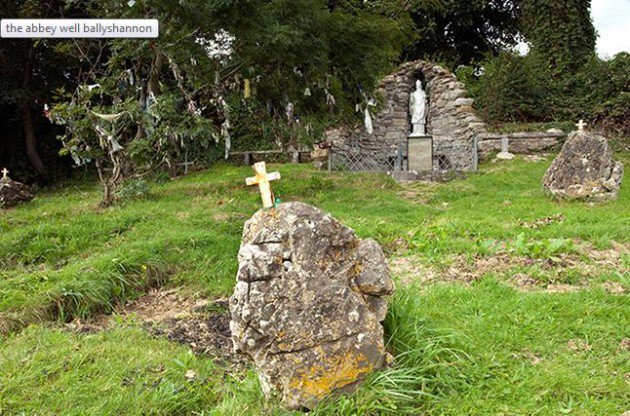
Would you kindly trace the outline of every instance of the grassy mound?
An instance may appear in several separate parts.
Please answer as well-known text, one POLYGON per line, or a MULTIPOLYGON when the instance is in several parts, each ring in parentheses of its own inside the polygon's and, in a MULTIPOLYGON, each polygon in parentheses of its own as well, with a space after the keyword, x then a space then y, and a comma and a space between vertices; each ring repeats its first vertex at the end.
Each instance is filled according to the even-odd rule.
MULTIPOLYGON (((520 157, 514 162, 486 165, 466 179, 444 184, 397 184, 384 175, 326 174, 301 165, 270 166, 282 172, 283 179, 273 185, 276 195, 284 201, 300 200, 324 208, 363 237, 376 238, 392 258, 399 286, 386 321, 389 347, 396 357, 395 366, 373 376, 358 393, 323 404, 316 414, 559 414, 620 414, 625 410, 629 355, 627 300, 630 196, 623 185, 619 200, 604 204, 552 201, 541 192, 540 180, 551 159, 531 162, 520 157)), ((71 331, 60 323, 118 311, 127 300, 136 298, 152 287, 181 287, 182 291, 211 299, 231 294, 242 225, 260 206, 258 191, 243 184, 251 169, 223 166, 151 188, 150 194, 107 209, 97 209, 99 192, 93 183, 74 183, 41 194, 30 204, 0 213, 0 372, 0 413, 75 414, 284 414, 274 402, 264 404, 254 372, 230 369, 211 355, 195 356, 191 348, 149 335, 133 318, 112 315, 113 325, 96 332, 71 331)))

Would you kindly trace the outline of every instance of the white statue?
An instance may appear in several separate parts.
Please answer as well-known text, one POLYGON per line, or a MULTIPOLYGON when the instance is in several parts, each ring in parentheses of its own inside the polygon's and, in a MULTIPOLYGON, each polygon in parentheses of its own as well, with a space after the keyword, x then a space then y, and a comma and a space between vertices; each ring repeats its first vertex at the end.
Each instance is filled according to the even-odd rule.
POLYGON ((423 91, 421 80, 416 80, 416 89, 410 96, 410 104, 411 120, 413 127, 412 136, 421 136, 426 134, 427 104, 427 96, 424 90, 423 91))

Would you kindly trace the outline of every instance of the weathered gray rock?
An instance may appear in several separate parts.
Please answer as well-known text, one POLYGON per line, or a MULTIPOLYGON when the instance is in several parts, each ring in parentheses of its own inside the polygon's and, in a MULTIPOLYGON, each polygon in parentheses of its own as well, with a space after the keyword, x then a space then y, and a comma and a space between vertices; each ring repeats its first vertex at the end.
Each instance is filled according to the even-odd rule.
POLYGON ((472 106, 474 103, 474 99, 468 98, 459 98, 455 100, 454 104, 457 106, 472 106))
POLYGON ((318 209, 302 203, 294 202, 279 205, 276 209, 259 211, 245 224, 239 256, 239 268, 236 287, 230 302, 232 339, 235 349, 252 357, 256 365, 263 390, 267 396, 277 393, 288 408, 312 407, 330 394, 352 390, 364 377, 383 366, 387 358, 383 340, 383 329, 380 323, 385 317, 388 305, 383 297, 393 293, 394 287, 385 257, 379 245, 374 240, 360 240, 352 230, 318 209))
POLYGON ((559 155, 553 162, 543 179, 543 188, 554 196, 569 199, 605 199, 616 198, 623 178, 623 164, 619 162, 614 162, 612 158, 612 152, 605 137, 596 134, 583 131, 577 131, 570 134, 559 155))
POLYGON ((19 182, 14 181, 7 177, 8 178, 0 178, 0 208, 8 208, 22 203, 28 202, 34 198, 27 186, 19 182))

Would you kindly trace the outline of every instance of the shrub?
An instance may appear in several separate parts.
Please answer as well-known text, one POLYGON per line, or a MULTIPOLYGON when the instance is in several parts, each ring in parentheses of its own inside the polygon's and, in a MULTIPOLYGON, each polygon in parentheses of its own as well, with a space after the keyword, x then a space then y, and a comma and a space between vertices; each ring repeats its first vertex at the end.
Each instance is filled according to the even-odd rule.
POLYGON ((489 58, 480 65, 480 69, 469 67, 459 67, 456 74, 466 84, 469 94, 477 100, 475 105, 487 122, 493 124, 521 122, 521 123, 570 121, 572 123, 579 119, 584 119, 592 125, 604 129, 609 133, 626 134, 630 133, 630 53, 621 53, 608 62, 595 57, 588 59, 576 73, 565 73, 553 75, 550 69, 539 56, 532 54, 520 56, 512 52, 501 52, 498 56, 489 58))
MULTIPOLYGON (((477 98, 477 106, 489 123, 527 121, 545 121, 550 111, 544 104, 549 98, 548 94, 549 88, 547 78, 543 72, 539 70, 537 62, 517 55, 511 52, 501 52, 498 56, 490 58, 483 63, 479 76, 473 75, 469 77, 469 91, 473 97, 477 98)), ((460 69, 459 73, 467 74, 460 69)))

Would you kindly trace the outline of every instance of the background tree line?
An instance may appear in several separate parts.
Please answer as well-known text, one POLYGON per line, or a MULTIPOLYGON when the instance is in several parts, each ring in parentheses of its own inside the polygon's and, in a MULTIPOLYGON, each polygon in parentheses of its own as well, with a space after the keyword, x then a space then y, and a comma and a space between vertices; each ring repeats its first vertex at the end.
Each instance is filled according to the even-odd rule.
POLYGON ((5 116, 0 122, 0 165, 10 167, 18 179, 45 183, 63 178, 79 166, 96 170, 105 190, 105 199, 111 202, 127 180, 160 171, 175 172, 177 163, 194 160, 211 163, 222 158, 227 150, 288 146, 317 141, 330 123, 356 120, 379 79, 402 61, 421 59, 433 60, 454 69, 467 83, 490 122, 574 119, 578 115, 627 131, 627 54, 605 63, 595 56, 595 34, 589 14, 590 0, 493 0, 489 1, 429 0, 226 0, 211 2, 200 0, 139 0, 129 3, 117 0, 9 0, 0 5, 0 15, 14 17, 154 17, 161 22, 161 38, 149 40, 1 40, 0 45, 0 110, 5 116), (530 53, 523 57, 510 51, 523 38, 533 46, 530 53))
POLYGON ((610 132, 625 135, 630 134, 630 54, 621 52, 611 60, 605 61, 596 56, 596 33, 590 17, 590 2, 582 0, 549 1, 545 0, 524 0, 521 4, 519 21, 523 38, 530 44, 530 51, 524 56, 508 49, 471 65, 459 67, 456 72, 466 83, 471 93, 477 100, 476 105, 487 121, 496 124, 508 122, 535 122, 574 121, 582 118, 610 132))

